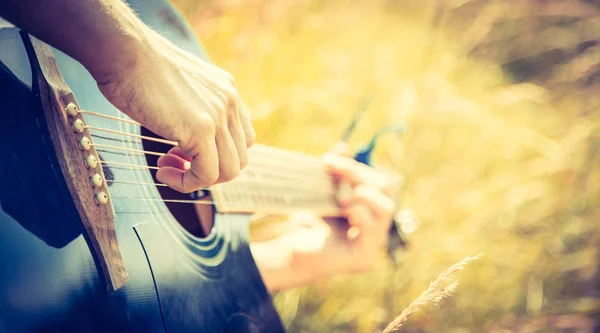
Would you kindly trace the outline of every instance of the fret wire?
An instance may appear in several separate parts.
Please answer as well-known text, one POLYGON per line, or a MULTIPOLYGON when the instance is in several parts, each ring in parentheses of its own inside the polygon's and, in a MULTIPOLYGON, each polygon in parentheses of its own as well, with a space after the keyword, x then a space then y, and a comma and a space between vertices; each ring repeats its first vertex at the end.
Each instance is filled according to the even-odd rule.
MULTIPOLYGON (((259 175, 265 178, 269 178, 278 177, 283 179, 298 180, 305 183, 310 181, 317 182, 330 182, 336 178, 332 175, 324 171, 322 172, 316 172, 313 170, 307 170, 303 173, 299 173, 298 171, 291 173, 282 171, 281 168, 272 167, 269 165, 262 165, 248 164, 242 172, 247 173, 254 173, 259 175)), ((253 177, 252 175, 248 175, 249 177, 253 177)))
POLYGON ((288 160, 296 160, 303 163, 312 162, 319 163, 321 158, 317 156, 295 151, 287 150, 281 148, 270 146, 263 145, 259 144, 255 144, 251 149, 256 153, 264 155, 275 156, 281 159, 284 155, 288 160))

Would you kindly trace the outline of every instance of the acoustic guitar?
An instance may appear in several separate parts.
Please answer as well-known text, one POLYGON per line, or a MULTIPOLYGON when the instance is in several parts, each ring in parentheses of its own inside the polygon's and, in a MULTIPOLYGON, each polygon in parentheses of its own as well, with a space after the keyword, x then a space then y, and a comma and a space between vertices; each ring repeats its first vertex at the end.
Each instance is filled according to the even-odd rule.
MULTIPOLYGON (((0 88, 0 242, 0 332, 131 332, 284 332, 283 327, 249 250, 248 224, 252 213, 285 213, 291 210, 308 210, 326 216, 336 216, 338 209, 332 197, 336 187, 317 157, 256 144, 250 151, 249 165, 237 179, 197 193, 196 198, 177 193, 158 183, 155 177, 157 159, 175 144, 159 138, 113 107, 100 93, 94 80, 78 62, 15 27, 0 28, 0 82, 9 82, 0 88), (198 206, 207 208, 214 225, 206 235, 200 229, 198 206)), ((144 22, 159 31, 178 46, 206 59, 206 54, 181 16, 164 0, 130 0, 130 4, 144 22)))

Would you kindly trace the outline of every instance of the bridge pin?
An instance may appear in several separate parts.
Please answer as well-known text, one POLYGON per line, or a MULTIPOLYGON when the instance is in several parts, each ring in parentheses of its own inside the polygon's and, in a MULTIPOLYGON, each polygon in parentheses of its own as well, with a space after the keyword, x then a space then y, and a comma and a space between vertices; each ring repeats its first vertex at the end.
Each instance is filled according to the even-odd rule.
POLYGON ((85 126, 82 120, 81 119, 77 119, 73 122, 72 126, 75 132, 81 133, 85 130, 85 126))
POLYGON ((91 155, 88 155, 86 159, 85 158, 85 163, 86 167, 92 169, 96 168, 98 161, 95 156, 91 155))
POLYGON ((101 187, 103 183, 102 177, 97 173, 93 175, 90 178, 90 182, 91 180, 92 187, 101 187))
POLYGON ((95 195, 95 199, 98 204, 107 204, 108 200, 108 197, 106 193, 104 192, 100 192, 95 195))
POLYGON ((84 150, 90 150, 92 145, 90 139, 86 137, 84 137, 80 140, 79 144, 81 149, 84 150))
POLYGON ((66 106, 65 110, 68 115, 73 117, 77 115, 78 113, 78 108, 74 103, 70 103, 66 106))

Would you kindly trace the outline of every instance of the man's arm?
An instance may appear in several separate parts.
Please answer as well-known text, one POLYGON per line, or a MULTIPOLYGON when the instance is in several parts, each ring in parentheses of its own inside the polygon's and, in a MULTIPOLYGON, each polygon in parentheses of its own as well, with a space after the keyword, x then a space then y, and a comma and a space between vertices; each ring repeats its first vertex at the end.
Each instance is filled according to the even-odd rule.
POLYGON ((36 0, 5 0, 0 2, 0 16, 40 39, 68 54, 85 66, 98 81, 104 81, 114 71, 133 66, 143 54, 139 54, 148 42, 141 22, 121 0, 84 1, 80 0, 62 0, 58 1, 36 0))
POLYGON ((248 114, 238 94, 233 78, 226 72, 180 49, 142 23, 121 0, 0 0, 0 16, 33 35, 68 54, 85 66, 96 80, 101 91, 113 105, 160 136, 178 142, 179 146, 162 158, 157 176, 160 181, 181 192, 190 192, 206 186, 233 179, 247 163, 247 148, 253 144, 255 138, 248 114))

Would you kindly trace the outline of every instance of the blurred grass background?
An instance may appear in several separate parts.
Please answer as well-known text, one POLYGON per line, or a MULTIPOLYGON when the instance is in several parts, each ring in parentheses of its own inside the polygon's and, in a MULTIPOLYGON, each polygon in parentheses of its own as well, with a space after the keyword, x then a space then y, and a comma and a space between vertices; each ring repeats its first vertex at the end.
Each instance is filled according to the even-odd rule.
POLYGON ((174 0, 188 18, 215 63, 233 74, 252 115, 260 143, 320 154, 332 147, 366 95, 374 99, 351 141, 354 146, 364 143, 383 123, 404 122, 408 131, 400 138, 387 138, 377 150, 378 163, 393 165, 407 180, 398 204, 419 227, 410 236, 411 248, 371 273, 341 277, 274 295, 277 306, 289 332, 379 332, 444 269, 465 257, 483 252, 486 256, 466 267, 454 297, 411 318, 403 332, 599 332, 600 295, 599 254, 600 116, 600 5, 598 1, 390 0, 353 1, 347 0, 174 0))

